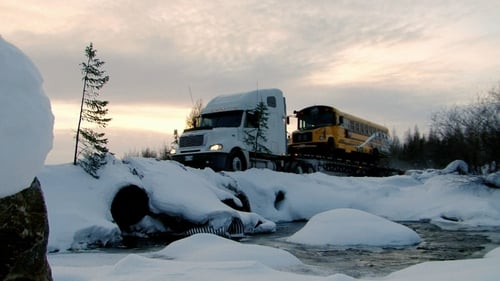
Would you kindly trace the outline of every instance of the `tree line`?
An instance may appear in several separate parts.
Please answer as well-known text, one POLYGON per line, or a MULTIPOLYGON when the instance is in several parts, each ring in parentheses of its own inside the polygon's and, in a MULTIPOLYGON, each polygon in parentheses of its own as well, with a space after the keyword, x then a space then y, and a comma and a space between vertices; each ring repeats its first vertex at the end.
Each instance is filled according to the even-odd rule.
POLYGON ((468 163, 472 172, 480 173, 483 168, 492 171, 497 171, 500 158, 500 85, 490 90, 486 95, 480 96, 472 103, 465 105, 458 105, 433 113, 431 117, 431 126, 427 135, 421 133, 417 127, 406 132, 401 142, 394 132, 391 150, 391 159, 394 164, 406 169, 411 168, 442 168, 452 161, 459 159, 468 163))

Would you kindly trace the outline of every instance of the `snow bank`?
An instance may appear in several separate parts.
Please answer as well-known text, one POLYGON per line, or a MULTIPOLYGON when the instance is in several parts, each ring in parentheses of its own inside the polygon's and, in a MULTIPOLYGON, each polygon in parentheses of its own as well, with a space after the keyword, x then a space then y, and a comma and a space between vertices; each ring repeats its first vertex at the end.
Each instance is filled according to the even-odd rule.
POLYGON ((359 210, 351 209, 337 209, 325 212, 313 216, 302 229, 286 239, 288 242, 318 246, 323 245, 356 245, 379 246, 397 246, 414 245, 420 243, 421 239, 416 232, 407 227, 377 216, 359 210))
MULTIPOLYGON (((500 190, 487 187, 480 178, 454 174, 436 174, 432 176, 408 175, 379 178, 363 178, 335 177, 320 173, 301 175, 275 172, 268 170, 252 169, 244 172, 216 173, 209 169, 201 170, 188 168, 172 161, 158 161, 151 159, 131 158, 124 162, 113 159, 100 171, 100 179, 96 180, 83 172, 81 168, 70 164, 64 165, 46 166, 38 176, 45 194, 48 210, 50 227, 49 248, 53 250, 65 250, 69 248, 84 248, 88 245, 105 243, 116 240, 119 232, 110 212, 110 205, 119 188, 132 184, 144 188, 150 197, 150 209, 155 212, 164 212, 202 223, 206 222, 214 226, 224 225, 233 218, 241 219, 247 232, 274 232, 276 222, 309 219, 317 214, 335 209, 348 208, 360 210, 395 221, 430 219, 436 222, 446 221, 456 224, 473 226, 477 225, 500 226, 500 190), (237 193, 244 194, 252 212, 237 211, 220 202, 228 199, 241 207, 242 203, 237 193)), ((153 218, 147 217, 141 223, 142 230, 154 232, 159 230, 153 218)))
POLYGON ((496 257, 494 258, 473 259, 452 261, 427 262, 415 265, 391 274, 382 279, 387 281, 394 280, 416 281, 427 280, 425 281, 439 280, 470 281, 468 280, 484 281, 500 280, 500 269, 497 264, 500 264, 500 258, 496 257))
POLYGON ((480 178, 463 175, 434 173, 423 177, 419 175, 405 175, 382 178, 368 178, 337 177, 319 173, 302 175, 279 173, 267 170, 252 169, 244 172, 226 173, 225 177, 232 177, 238 189, 243 191, 248 197, 253 211, 273 221, 288 221, 308 219, 316 214, 338 208, 352 208, 368 212, 394 221, 415 220, 442 220, 448 218, 458 223, 472 226, 479 225, 500 225, 500 190, 490 188, 484 184, 480 178))
MULTIPOLYGON (((64 251, 70 249, 81 249, 93 246, 103 246, 111 242, 116 242, 120 240, 120 230, 113 220, 110 208, 115 195, 122 188, 131 184, 145 189, 150 199, 150 209, 156 213, 164 213, 202 224, 207 223, 215 229, 228 224, 235 218, 241 219, 247 233, 256 232, 269 232, 274 231, 276 224, 255 213, 235 211, 220 201, 229 198, 239 200, 227 190, 222 190, 211 181, 173 161, 158 161, 153 159, 131 158, 124 162, 109 156, 108 163, 99 171, 100 179, 95 179, 84 172, 80 167, 69 164, 46 166, 38 176, 45 194, 50 226, 49 245, 49 251, 64 251)), ((158 222, 153 218, 147 216, 136 227, 146 233, 153 233, 161 229, 158 222)))
POLYGON ((0 191, 0 198, 11 195, 29 187, 34 178, 42 168, 46 157, 52 147, 53 137, 53 124, 54 118, 51 111, 50 103, 42 88, 42 77, 30 59, 14 46, 7 42, 0 35, 0 130, 1 134, 0 141, 0 177, 2 181, 2 187, 0 191))
POLYGON ((165 258, 183 261, 227 262, 230 261, 257 261, 272 268, 279 268, 295 266, 303 264, 296 257, 286 251, 270 247, 255 245, 247 245, 210 234, 198 234, 172 243, 162 250, 153 254, 156 258, 165 258))
POLYGON ((500 259, 500 247, 496 248, 487 253, 484 257, 487 258, 495 258, 500 259))

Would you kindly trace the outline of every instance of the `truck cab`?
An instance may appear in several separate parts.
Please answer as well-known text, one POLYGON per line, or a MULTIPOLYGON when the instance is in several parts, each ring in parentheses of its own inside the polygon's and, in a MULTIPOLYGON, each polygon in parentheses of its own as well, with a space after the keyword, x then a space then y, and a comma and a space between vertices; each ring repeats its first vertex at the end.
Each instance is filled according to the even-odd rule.
POLYGON ((286 106, 282 91, 278 89, 263 89, 248 92, 218 96, 211 100, 201 111, 200 117, 193 128, 184 130, 179 139, 178 147, 172 156, 174 160, 192 167, 209 167, 217 171, 224 170, 233 171, 244 170, 251 167, 260 167, 273 168, 274 161, 269 160, 286 154, 287 147, 286 130, 286 106), (262 122, 262 113, 258 109, 258 105, 265 105, 265 127, 262 122))

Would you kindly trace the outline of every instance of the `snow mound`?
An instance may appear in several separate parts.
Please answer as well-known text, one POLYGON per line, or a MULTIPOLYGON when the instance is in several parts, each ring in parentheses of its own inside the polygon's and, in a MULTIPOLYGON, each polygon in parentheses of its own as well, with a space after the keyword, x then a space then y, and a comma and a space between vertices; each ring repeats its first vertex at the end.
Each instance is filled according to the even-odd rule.
POLYGON ((497 188, 500 188, 500 172, 497 172, 489 174, 485 177, 485 182, 490 185, 497 188))
POLYGON ((500 258, 500 247, 498 247, 488 252, 484 257, 487 258, 500 258))
POLYGON ((50 103, 42 88, 43 79, 35 66, 27 56, 22 53, 18 48, 7 42, 0 35, 0 130, 1 134, 0 141, 0 177, 2 181, 2 187, 0 191, 0 198, 11 195, 29 187, 34 178, 43 167, 46 156, 52 147, 53 137, 53 126, 54 118, 52 114, 50 103))
POLYGON ((449 174, 457 172, 457 173, 462 174, 467 174, 469 170, 468 166, 466 162, 462 160, 455 160, 450 163, 443 169, 441 171, 442 174, 449 174))
POLYGON ((418 180, 423 181, 436 176, 441 175, 455 174, 462 175, 467 175, 469 171, 468 165, 465 161, 461 160, 454 160, 447 165, 444 169, 437 169, 415 170, 406 170, 405 174, 413 177, 418 180))
POLYGON ((318 214, 312 217, 304 227, 287 239, 288 242, 320 246, 323 245, 355 245, 378 246, 395 246, 414 245, 420 243, 421 240, 417 233, 407 227, 363 211, 353 209, 343 208, 341 209, 336 209, 318 214))
POLYGON ((500 280, 500 270, 498 266, 499 262, 499 258, 484 258, 482 259, 472 259, 448 261, 442 261, 424 262, 390 274, 382 279, 387 281, 392 280, 418 281, 425 280, 442 280, 465 281, 473 280, 478 281, 485 281, 500 280))
POLYGON ((215 261, 219 262, 232 261, 256 261, 273 268, 280 268, 294 266, 302 264, 299 259, 288 252, 280 249, 258 245, 247 245, 234 241, 210 234, 197 234, 175 242, 155 254, 156 257, 162 257, 185 261, 215 261))

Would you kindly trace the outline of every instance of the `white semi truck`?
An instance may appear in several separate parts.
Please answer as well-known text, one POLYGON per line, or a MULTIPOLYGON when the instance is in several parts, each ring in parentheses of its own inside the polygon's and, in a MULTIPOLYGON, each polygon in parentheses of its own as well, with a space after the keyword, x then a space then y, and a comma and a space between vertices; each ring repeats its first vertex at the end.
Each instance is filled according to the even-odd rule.
POLYGON ((203 108, 194 128, 186 129, 180 137, 177 149, 173 155, 173 159, 190 166, 197 167, 210 167, 215 170, 244 170, 251 167, 278 169, 277 164, 278 159, 285 156, 287 152, 286 121, 286 103, 282 91, 278 89, 264 89, 235 94, 219 96, 213 99, 203 108), (262 128, 260 112, 257 108, 259 104, 265 106, 267 115, 266 128, 262 128), (259 137, 259 132, 265 133, 265 137, 259 137))

